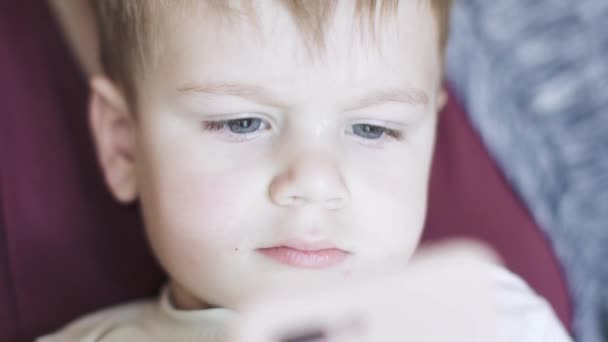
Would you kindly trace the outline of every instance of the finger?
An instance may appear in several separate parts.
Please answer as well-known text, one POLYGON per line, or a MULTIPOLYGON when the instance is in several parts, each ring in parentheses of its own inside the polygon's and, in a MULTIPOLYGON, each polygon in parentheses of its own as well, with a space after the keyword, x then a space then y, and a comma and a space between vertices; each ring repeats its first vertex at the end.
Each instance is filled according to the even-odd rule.
POLYGON ((467 238, 453 238, 446 240, 435 242, 422 244, 418 249, 411 261, 412 262, 422 262, 433 259, 455 257, 473 261, 485 262, 494 265, 501 265, 505 263, 497 252, 488 245, 481 241, 467 238))

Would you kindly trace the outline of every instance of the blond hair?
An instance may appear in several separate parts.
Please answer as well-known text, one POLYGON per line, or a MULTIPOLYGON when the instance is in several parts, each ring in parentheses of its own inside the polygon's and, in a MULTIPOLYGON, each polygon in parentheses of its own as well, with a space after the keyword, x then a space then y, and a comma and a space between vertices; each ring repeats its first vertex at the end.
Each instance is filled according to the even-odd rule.
MULTIPOLYGON (((100 36, 100 57, 105 73, 121 87, 130 101, 135 101, 135 75, 139 72, 143 72, 144 66, 155 48, 152 37, 157 38, 160 31, 154 17, 166 12, 170 4, 176 8, 195 1, 193 0, 94 0, 100 36)), ((285 6, 304 38, 318 47, 323 47, 326 23, 332 14, 337 2, 333 0, 278 0, 285 6)), ((367 20, 372 28, 377 14, 381 17, 394 13, 399 0, 356 0, 356 13, 359 18, 367 20)), ((450 10, 453 0, 422 0, 430 2, 437 18, 440 38, 438 43, 442 56, 447 42, 450 10)), ((197 0, 197 4, 206 6, 211 10, 217 10, 225 12, 230 10, 230 0, 197 0)), ((246 2, 245 8, 252 9, 252 4, 246 2)))

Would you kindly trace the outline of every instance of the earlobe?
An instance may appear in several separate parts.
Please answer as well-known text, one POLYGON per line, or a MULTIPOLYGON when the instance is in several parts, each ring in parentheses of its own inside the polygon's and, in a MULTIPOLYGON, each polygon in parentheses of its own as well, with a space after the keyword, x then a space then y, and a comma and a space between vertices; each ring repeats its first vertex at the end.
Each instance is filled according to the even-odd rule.
POLYGON ((97 76, 91 79, 91 94, 89 108, 89 119, 92 133, 95 143, 99 163, 101 167, 107 184, 116 199, 124 204, 134 201, 137 196, 137 184, 135 164, 135 122, 125 98, 114 84, 108 78, 97 76))
POLYGON ((437 97, 437 110, 438 112, 442 112, 447 104, 448 98, 448 94, 446 89, 444 85, 439 89, 437 97))

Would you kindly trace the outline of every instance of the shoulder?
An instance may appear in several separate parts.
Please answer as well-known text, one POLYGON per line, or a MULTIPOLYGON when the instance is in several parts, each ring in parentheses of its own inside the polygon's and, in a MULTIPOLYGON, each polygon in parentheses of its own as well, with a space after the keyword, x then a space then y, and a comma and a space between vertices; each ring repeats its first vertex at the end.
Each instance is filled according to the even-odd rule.
POLYGON ((565 342, 571 340, 549 303, 542 297, 537 294, 518 276, 501 267, 492 267, 491 271, 496 289, 496 305, 498 312, 498 331, 500 336, 499 341, 518 341, 522 342, 543 341, 565 342))
POLYGON ((158 306, 157 301, 153 300, 142 300, 99 311, 74 321, 55 333, 39 338, 36 342, 62 342, 66 341, 91 342, 106 341, 106 337, 113 331, 120 328, 134 323, 144 319, 146 315, 154 310, 158 306))

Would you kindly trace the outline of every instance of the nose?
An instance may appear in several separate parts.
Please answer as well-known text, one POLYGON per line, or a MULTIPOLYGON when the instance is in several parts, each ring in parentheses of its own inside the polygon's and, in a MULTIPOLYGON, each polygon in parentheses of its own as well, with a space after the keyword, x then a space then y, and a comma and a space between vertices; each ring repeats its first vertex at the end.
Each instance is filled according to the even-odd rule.
POLYGON ((302 155, 292 161, 280 172, 274 177, 269 187, 269 192, 272 202, 277 205, 287 207, 296 207, 312 205, 316 205, 329 210, 338 210, 343 208, 349 199, 349 195, 339 168, 338 162, 326 156, 321 156, 317 154, 309 154, 307 155, 302 155))

